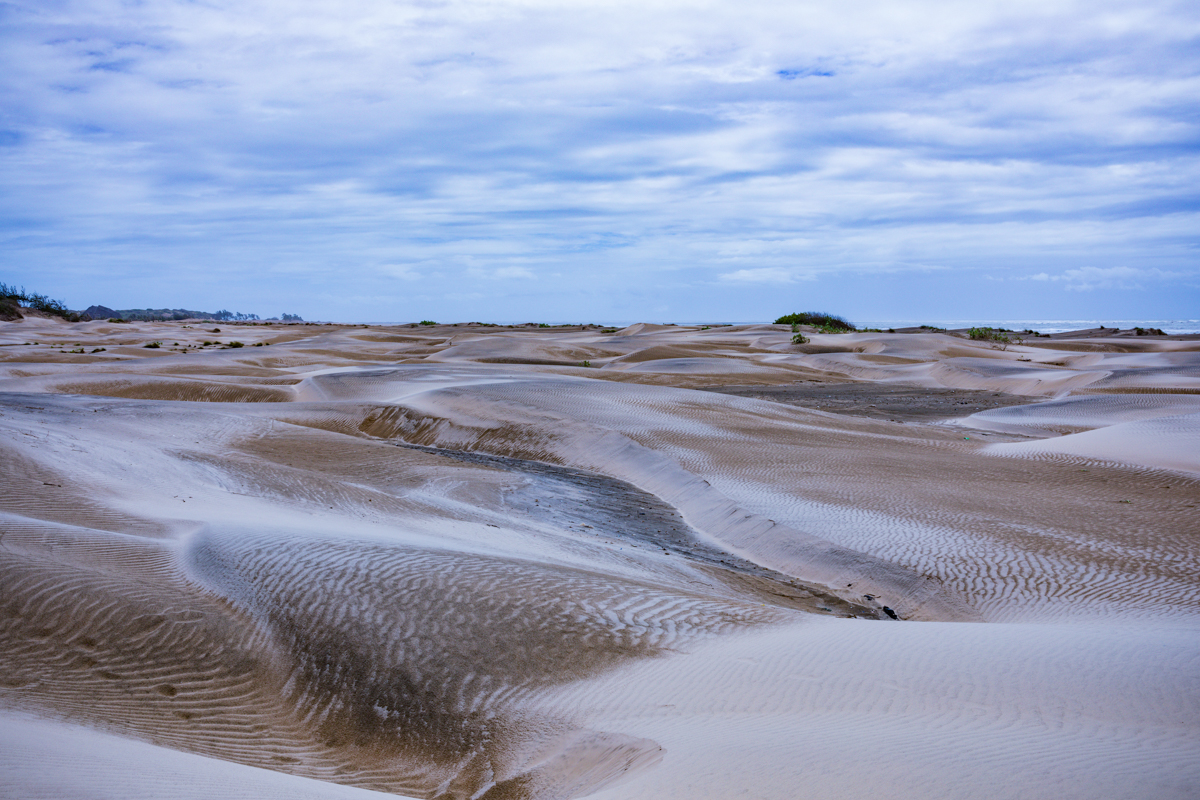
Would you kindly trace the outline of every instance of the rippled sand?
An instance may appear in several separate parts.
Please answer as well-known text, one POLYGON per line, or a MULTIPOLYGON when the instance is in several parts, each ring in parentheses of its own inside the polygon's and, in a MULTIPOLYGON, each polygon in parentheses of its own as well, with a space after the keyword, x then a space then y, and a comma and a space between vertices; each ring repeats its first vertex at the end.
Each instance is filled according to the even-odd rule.
POLYGON ((0 797, 352 797, 374 790, 421 798, 660 798, 1197 797, 1200 780, 1200 341, 1182 339, 1062 336, 1002 350, 943 333, 815 335, 798 347, 785 326, 579 328, 272 326, 77 323, 30 319, 0 326, 0 797))

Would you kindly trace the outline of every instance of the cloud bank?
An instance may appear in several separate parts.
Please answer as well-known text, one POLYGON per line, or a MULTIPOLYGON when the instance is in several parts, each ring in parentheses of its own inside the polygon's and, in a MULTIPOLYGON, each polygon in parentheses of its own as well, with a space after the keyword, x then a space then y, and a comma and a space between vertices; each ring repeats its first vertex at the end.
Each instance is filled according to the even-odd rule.
POLYGON ((1038 286, 1060 303, 1136 285, 1147 314, 1168 316, 1196 306, 1200 233, 1200 11, 1190 3, 923 3, 605 2, 147 2, 55 0, 0 5, 0 230, 4 276, 82 305, 205 302, 358 319, 524 317, 554 307, 561 317, 775 316, 781 289, 851 303, 850 313, 897 314, 950 299, 997 315, 1031 299, 1017 288, 1038 286), (1120 269, 1159 270, 1158 280, 1133 282, 1120 269), (1035 282, 984 283, 986 278, 1042 276, 1035 282))

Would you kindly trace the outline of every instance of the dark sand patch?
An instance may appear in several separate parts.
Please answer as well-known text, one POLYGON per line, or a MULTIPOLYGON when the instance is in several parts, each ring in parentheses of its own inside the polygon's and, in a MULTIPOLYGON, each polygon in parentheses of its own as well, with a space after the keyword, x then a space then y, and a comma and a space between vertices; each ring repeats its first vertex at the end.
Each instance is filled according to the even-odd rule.
POLYGON ((597 473, 530 460, 393 442, 395 446, 439 454, 466 463, 482 465, 527 476, 528 482, 523 488, 505 492, 505 506, 521 514, 547 520, 565 529, 579 533, 581 537, 675 555, 703 568, 713 577, 743 595, 786 608, 842 617, 886 619, 892 616, 877 603, 850 603, 814 585, 739 557, 705 542, 671 505, 629 483, 597 473))
POLYGON ((968 416, 980 411, 1035 402, 1033 398, 990 391, 919 387, 910 385, 867 383, 810 383, 770 386, 717 386, 697 387, 701 390, 780 403, 834 413, 900 422, 925 423, 968 416))

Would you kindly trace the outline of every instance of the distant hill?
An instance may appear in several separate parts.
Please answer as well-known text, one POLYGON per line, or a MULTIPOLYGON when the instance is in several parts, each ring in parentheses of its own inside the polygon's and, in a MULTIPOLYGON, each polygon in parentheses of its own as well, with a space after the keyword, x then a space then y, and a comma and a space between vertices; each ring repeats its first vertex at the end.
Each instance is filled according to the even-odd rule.
MULTIPOLYGON (((256 314, 220 310, 216 312, 210 312, 194 310, 161 308, 157 309, 131 309, 117 310, 101 305, 92 305, 82 313, 92 319, 121 319, 135 321, 152 321, 198 319, 208 319, 220 321, 257 321, 261 318, 256 314)), ((299 315, 285 313, 281 317, 282 321, 303 322, 299 315)))
POLYGON ((224 310, 211 312, 183 309, 172 309, 166 308, 152 309, 148 308, 115 310, 102 305, 94 305, 82 312, 93 319, 119 318, 129 320, 150 321, 196 319, 231 320, 259 320, 259 315, 224 310))

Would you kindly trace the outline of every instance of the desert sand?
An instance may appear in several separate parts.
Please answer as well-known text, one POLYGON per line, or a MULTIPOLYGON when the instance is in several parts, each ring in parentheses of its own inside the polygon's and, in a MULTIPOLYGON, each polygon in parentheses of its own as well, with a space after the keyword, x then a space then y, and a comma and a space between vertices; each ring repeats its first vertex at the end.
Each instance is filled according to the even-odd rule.
POLYGON ((32 317, 0 328, 0 797, 367 798, 369 790, 416 798, 1047 798, 1196 798, 1200 787, 1200 340, 1091 331, 1002 348, 943 332, 818 334, 795 346, 787 326, 516 327, 67 323, 32 317))

